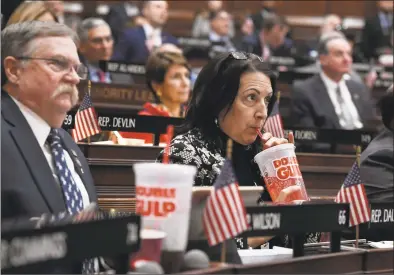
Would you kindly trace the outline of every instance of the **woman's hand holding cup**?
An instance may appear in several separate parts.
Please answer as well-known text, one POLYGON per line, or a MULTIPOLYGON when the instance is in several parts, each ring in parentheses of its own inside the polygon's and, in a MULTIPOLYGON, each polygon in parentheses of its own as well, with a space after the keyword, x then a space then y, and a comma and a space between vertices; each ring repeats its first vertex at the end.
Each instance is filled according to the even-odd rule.
POLYGON ((267 132, 263 134, 262 135, 263 150, 270 148, 277 145, 289 143, 293 143, 294 145, 294 136, 293 132, 289 132, 288 137, 288 139, 283 138, 279 138, 273 137, 273 135, 271 133, 267 132))

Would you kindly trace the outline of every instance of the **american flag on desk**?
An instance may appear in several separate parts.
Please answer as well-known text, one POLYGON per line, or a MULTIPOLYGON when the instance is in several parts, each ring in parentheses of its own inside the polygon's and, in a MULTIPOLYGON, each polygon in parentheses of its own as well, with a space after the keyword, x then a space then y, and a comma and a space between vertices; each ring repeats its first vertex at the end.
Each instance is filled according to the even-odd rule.
POLYGON ((278 96, 271 113, 267 120, 265 124, 264 130, 271 133, 274 137, 280 138, 284 138, 284 134, 283 127, 282 119, 280 115, 279 108, 279 100, 280 96, 278 91, 278 96))
POLYGON ((349 203, 350 207, 349 224, 351 227, 357 225, 361 223, 365 223, 370 221, 370 209, 369 204, 364 187, 361 181, 359 165, 358 165, 357 160, 353 165, 342 186, 336 197, 335 202, 340 203, 349 203))
POLYGON ((243 200, 238 188, 238 183, 234 173, 231 161, 226 159, 220 174, 214 184, 214 189, 207 200, 203 214, 203 225, 210 247, 220 243, 221 243, 225 240, 235 237, 249 228, 246 216, 246 212, 243 200))
POLYGON ((86 93, 80 106, 75 116, 75 121, 74 128, 72 131, 72 136, 76 143, 77 142, 88 137, 95 135, 101 132, 101 129, 98 123, 97 116, 90 97, 89 93, 86 93))

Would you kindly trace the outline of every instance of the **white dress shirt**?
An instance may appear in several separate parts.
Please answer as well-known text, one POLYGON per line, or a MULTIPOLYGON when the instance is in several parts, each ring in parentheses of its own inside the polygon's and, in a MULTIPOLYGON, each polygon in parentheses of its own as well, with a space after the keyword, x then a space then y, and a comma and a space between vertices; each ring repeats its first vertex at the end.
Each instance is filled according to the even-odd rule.
MULTIPOLYGON (((344 102, 348 109, 351 115, 356 129, 362 128, 363 126, 358 112, 347 86, 344 77, 337 83, 332 80, 322 71, 320 74, 329 96, 334 107, 335 111, 338 116, 342 113, 341 108, 338 99, 336 91, 338 86, 339 85, 344 102)), ((341 127, 344 127, 345 123, 341 118, 340 123, 341 127)))
POLYGON ((153 44, 154 47, 158 47, 162 45, 162 40, 161 36, 162 32, 160 28, 154 28, 149 24, 144 24, 143 27, 146 37, 147 40, 151 40, 153 44))
MULTIPOLYGON (((61 187, 54 167, 52 154, 48 144, 46 141, 49 135, 51 128, 44 120, 31 110, 21 103, 15 99, 16 98, 11 97, 17 105, 30 126, 45 157, 47 161, 55 179, 61 189, 61 187)), ((74 164, 67 150, 62 149, 65 156, 67 165, 77 186, 81 192, 83 203, 85 209, 90 203, 89 196, 84 184, 78 174, 74 168, 74 164)))

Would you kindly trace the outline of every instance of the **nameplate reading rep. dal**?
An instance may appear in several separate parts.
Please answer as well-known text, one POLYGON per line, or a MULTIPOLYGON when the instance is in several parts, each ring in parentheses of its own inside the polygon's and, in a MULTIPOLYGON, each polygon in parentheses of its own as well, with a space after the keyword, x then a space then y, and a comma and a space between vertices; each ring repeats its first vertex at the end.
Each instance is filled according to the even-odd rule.
POLYGON ((371 209, 371 218, 370 222, 369 227, 373 229, 376 228, 388 228, 386 229, 392 228, 394 231, 394 207, 393 203, 373 203, 370 205, 371 209))

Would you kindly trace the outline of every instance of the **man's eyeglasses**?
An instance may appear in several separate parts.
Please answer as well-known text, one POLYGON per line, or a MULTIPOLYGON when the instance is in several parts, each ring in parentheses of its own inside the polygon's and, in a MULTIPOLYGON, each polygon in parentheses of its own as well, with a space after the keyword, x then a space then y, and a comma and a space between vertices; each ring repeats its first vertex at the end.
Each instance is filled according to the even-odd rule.
POLYGON ((88 74, 88 70, 86 66, 82 64, 76 65, 72 65, 69 61, 56 58, 40 58, 21 56, 19 57, 15 57, 16 59, 25 60, 40 60, 47 61, 51 67, 53 71, 57 72, 61 72, 68 73, 72 71, 73 68, 75 72, 76 72, 80 79, 84 80, 87 78, 88 74))

